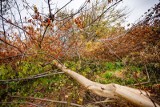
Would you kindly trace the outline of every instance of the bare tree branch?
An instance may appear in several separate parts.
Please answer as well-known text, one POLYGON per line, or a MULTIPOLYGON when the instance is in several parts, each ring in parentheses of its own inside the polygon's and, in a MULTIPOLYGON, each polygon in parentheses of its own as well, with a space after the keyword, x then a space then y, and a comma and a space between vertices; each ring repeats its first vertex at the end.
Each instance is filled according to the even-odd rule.
POLYGON ((91 25, 103 16, 108 10, 116 5, 122 1, 123 0, 120 0, 118 1, 105 10, 100 14, 102 15, 100 15, 87 26, 86 27, 90 26, 91 25))
MULTIPOLYGON (((24 28, 21 15, 19 7, 16 0, 14 0, 17 7, 18 12, 20 19, 20 21, 23 29, 23 26, 24 28)), ((22 30, 24 34, 26 41, 27 39, 27 37, 24 30, 22 30)))
MULTIPOLYGON (((5 40, 6 38, 6 34, 5 27, 3 26, 5 26, 4 23, 4 22, 3 18, 2 19, 2 25, 4 34, 5 40)), ((2 0, 1 1, 1 13, 2 17, 3 17, 3 10, 2 3, 3 5, 2 0)))
MULTIPOLYGON (((45 29, 41 39, 40 42, 39 47, 41 48, 42 43, 45 35, 49 26, 49 23, 48 23, 45 29)), ((63 6, 55 12, 53 16, 54 16, 61 10, 73 1, 74 0, 71 0, 63 6)), ((52 17, 51 14, 52 16, 51 11, 49 0, 48 0, 49 12, 51 17, 52 17)), ((52 21, 54 21, 53 18, 52 21)))
POLYGON ((42 106, 29 102, 0 102, 0 104, 27 104, 38 107, 42 107, 42 106))
POLYGON ((30 80, 39 78, 46 77, 58 74, 63 74, 63 72, 58 72, 54 73, 42 74, 33 75, 25 78, 23 78, 9 79, 7 80, 0 80, 0 82, 8 83, 9 82, 15 82, 19 81, 30 80))
POLYGON ((7 42, 7 41, 0 38, 0 42, 1 41, 6 44, 17 49, 18 51, 22 53, 22 51, 17 47, 7 42))
POLYGON ((59 101, 47 99, 45 98, 46 99, 33 97, 28 97, 14 96, 10 96, 13 98, 22 98, 27 99, 38 100, 50 102, 55 103, 68 104, 72 105, 70 106, 82 107, 82 105, 77 104, 68 102, 66 101, 59 101))
POLYGON ((10 24, 16 27, 29 34, 29 32, 28 32, 21 27, 13 23, 9 22, 8 21, 8 20, 1 15, 0 16, 0 17, 10 24))

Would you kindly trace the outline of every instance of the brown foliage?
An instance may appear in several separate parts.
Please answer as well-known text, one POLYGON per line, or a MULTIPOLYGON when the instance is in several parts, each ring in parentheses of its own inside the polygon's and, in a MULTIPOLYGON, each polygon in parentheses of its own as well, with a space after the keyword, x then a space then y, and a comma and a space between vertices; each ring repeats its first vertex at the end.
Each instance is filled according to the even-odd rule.
MULTIPOLYGON (((121 58, 125 57, 130 54, 138 53, 142 55, 142 52, 146 53, 147 49, 151 49, 150 51, 148 50, 148 52, 152 55, 158 53, 159 53, 159 51, 158 47, 160 46, 159 42, 160 38, 160 35, 158 33, 159 31, 156 26, 144 25, 145 26, 140 25, 136 27, 131 31, 127 34, 123 36, 116 39, 109 39, 110 37, 106 39, 102 44, 101 42, 101 46, 94 50, 92 53, 97 58, 108 60, 116 60, 117 58, 121 58), (156 49, 157 50, 152 49, 154 46, 156 49), (156 51, 158 52, 155 52, 156 51)), ((159 60, 160 60, 155 57, 154 59, 159 60)), ((146 57, 145 55, 142 57, 146 57)), ((112 37, 113 38, 117 36, 112 37)), ((157 57, 159 56, 157 55, 156 55, 157 57)))

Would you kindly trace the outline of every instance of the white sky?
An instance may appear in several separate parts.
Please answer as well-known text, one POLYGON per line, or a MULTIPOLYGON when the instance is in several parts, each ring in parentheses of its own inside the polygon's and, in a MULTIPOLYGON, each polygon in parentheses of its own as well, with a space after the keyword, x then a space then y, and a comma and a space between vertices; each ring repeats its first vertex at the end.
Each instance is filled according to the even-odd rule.
POLYGON ((154 6, 154 4, 158 3, 159 2, 160 2, 159 0, 123 0, 123 2, 121 3, 119 7, 122 6, 122 7, 127 6, 127 8, 130 13, 128 15, 127 22, 129 23, 133 23, 141 16, 150 8, 154 6))
MULTIPOLYGON (((129 23, 133 23, 142 15, 150 8, 155 4, 159 2, 160 2, 159 0, 122 0, 124 1, 120 3, 118 7, 119 8, 125 7, 126 5, 127 9, 126 12, 128 12, 130 13, 126 16, 128 16, 126 20, 126 24, 129 23)), ((26 0, 29 4, 31 6, 36 5, 40 11, 41 9, 42 6, 47 7, 47 3, 43 2, 48 0, 26 0)), ((75 10, 79 8, 85 1, 86 0, 73 0, 67 7, 67 9, 73 9, 75 10)), ((52 5, 52 7, 56 7, 56 6, 60 8, 61 7, 65 5, 66 3, 70 1, 71 0, 51 0, 51 2, 55 5, 52 5)), ((22 12, 22 16, 26 16, 27 14, 24 12, 22 12)), ((18 3, 21 4, 21 0, 17 0, 18 3)), ((48 8, 46 13, 47 15, 48 13, 48 8)), ((94 0, 89 0, 92 1, 94 0)))
MULTIPOLYGON (((150 7, 155 6, 153 5, 159 2, 159 0, 123 0, 122 4, 121 2, 119 6, 120 8, 123 7, 127 6, 127 11, 130 12, 128 16, 127 21, 129 23, 134 23, 142 14, 143 16, 143 13, 147 11, 150 7)), ((79 8, 85 1, 86 0, 73 0, 68 6, 67 8, 70 9, 74 9, 74 10, 79 8)), ((45 6, 44 0, 27 0, 29 3, 34 4, 38 7, 40 8, 42 5, 45 6)), ((52 0, 52 2, 56 5, 58 6, 56 7, 61 7, 67 3, 67 2, 71 0, 52 0)))

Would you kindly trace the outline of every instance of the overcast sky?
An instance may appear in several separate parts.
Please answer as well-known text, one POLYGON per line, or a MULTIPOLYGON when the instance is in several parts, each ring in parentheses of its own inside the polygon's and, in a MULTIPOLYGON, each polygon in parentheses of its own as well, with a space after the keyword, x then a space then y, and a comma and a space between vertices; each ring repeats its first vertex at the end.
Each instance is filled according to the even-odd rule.
POLYGON ((130 12, 127 19, 128 23, 133 23, 142 15, 150 8, 154 6, 154 4, 157 4, 160 0, 123 0, 123 2, 118 6, 123 6, 121 7, 126 6, 127 6, 128 11, 130 12))
MULTIPOLYGON (((159 2, 159 0, 123 0, 122 4, 121 2, 120 5, 117 7, 121 7, 119 8, 127 6, 127 11, 131 13, 128 14, 127 22, 129 23, 133 23, 144 13, 155 4, 159 2)), ((67 8, 70 9, 77 9, 86 1, 84 0, 73 0, 68 6, 67 8)), ((52 0, 52 2, 56 5, 58 6, 56 7, 61 7, 69 1, 71 0, 52 0)), ((38 7, 43 6, 41 5, 45 6, 45 3, 42 2, 45 0, 26 0, 32 4, 38 5, 38 7)))
MULTIPOLYGON (((123 0, 123 2, 121 2, 118 6, 118 8, 122 8, 126 6, 127 8, 126 12, 129 12, 128 16, 126 20, 127 21, 126 24, 129 23, 133 23, 142 15, 150 8, 155 4, 159 2, 160 2, 160 0, 123 0)), ((43 2, 48 0, 26 0, 30 5, 31 6, 36 5, 40 11, 42 6, 44 7, 46 6, 47 8, 47 3, 45 3, 43 2)), ((73 9, 75 10, 79 8, 85 1, 86 0, 73 0, 67 7, 67 9, 71 9, 69 10, 73 9)), ((71 0, 51 0, 51 1, 54 5, 51 6, 55 7, 56 7, 56 6, 60 8, 61 7, 65 5, 66 3, 70 1, 71 0)), ((20 2, 18 3, 21 4, 20 1, 22 0, 16 0, 20 2)), ((21 13, 24 14, 26 15, 26 13, 21 13)), ((91 0, 89 1, 94 1, 92 0, 91 0)))

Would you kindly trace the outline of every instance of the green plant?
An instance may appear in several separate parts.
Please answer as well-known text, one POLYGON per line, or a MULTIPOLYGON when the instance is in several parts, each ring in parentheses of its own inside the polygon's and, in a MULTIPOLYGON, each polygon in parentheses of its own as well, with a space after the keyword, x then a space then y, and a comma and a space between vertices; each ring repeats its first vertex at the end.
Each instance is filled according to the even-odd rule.
POLYGON ((104 76, 106 77, 104 78, 108 78, 108 79, 112 77, 113 75, 113 73, 111 72, 106 72, 104 76))

